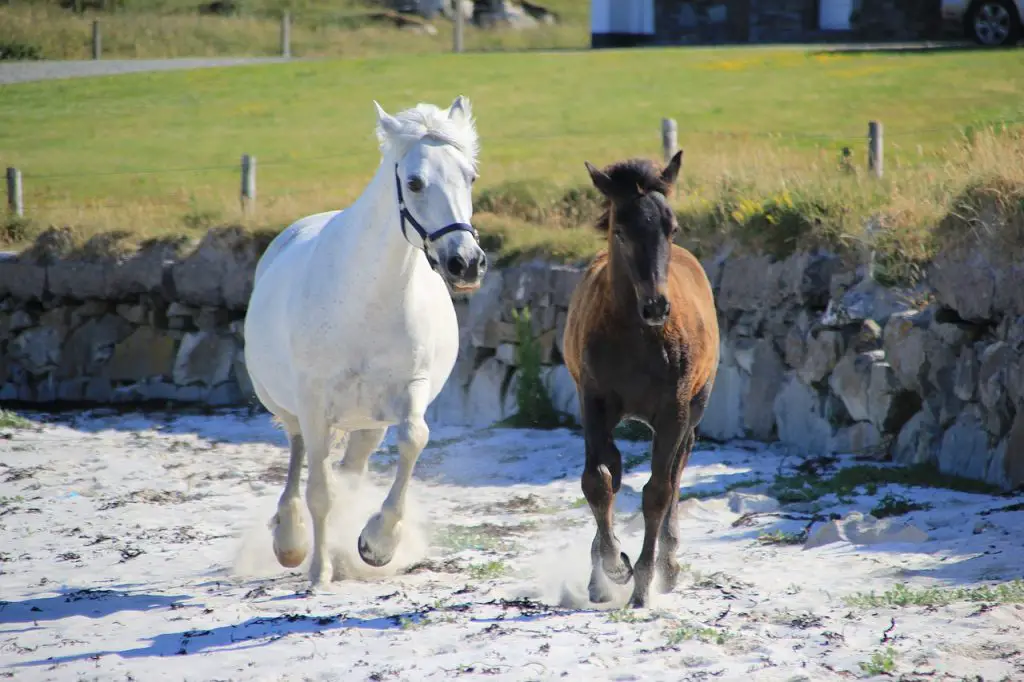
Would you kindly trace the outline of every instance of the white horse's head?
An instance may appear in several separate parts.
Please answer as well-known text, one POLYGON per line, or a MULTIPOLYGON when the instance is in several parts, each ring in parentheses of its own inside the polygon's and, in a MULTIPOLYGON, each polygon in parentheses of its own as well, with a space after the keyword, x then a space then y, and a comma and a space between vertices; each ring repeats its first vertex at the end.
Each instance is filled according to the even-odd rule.
POLYGON ((469 293, 479 288, 487 263, 471 221, 473 210, 471 192, 477 174, 476 165, 478 142, 469 101, 460 95, 446 111, 430 104, 422 104, 393 116, 388 114, 374 101, 378 119, 377 134, 386 164, 390 165, 394 174, 395 196, 401 215, 401 229, 410 243, 422 250, 456 293, 469 293))

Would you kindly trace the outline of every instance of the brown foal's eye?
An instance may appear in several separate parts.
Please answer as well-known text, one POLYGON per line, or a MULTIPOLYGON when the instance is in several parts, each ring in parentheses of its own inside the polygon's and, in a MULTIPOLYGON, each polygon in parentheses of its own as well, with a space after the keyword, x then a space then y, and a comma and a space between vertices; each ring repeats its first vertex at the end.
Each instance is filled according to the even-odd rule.
POLYGON ((407 184, 410 191, 417 193, 421 191, 424 187, 423 179, 417 176, 414 176, 409 179, 407 184))

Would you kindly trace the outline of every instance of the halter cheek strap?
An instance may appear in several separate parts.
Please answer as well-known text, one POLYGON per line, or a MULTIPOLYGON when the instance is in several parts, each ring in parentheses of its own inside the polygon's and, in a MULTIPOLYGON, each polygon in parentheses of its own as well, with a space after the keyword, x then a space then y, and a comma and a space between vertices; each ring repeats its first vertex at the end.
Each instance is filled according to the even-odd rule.
POLYGON ((431 233, 422 226, 411 213, 405 203, 403 194, 402 185, 398 172, 398 165, 395 164, 395 177, 401 229, 404 237, 411 245, 415 246, 408 236, 407 225, 411 225, 421 239, 422 249, 432 269, 437 269, 438 263, 428 251, 427 246, 429 242, 433 242, 447 234, 457 231, 464 231, 469 233, 479 242, 478 232, 473 226, 467 223, 456 222, 447 225, 431 233))

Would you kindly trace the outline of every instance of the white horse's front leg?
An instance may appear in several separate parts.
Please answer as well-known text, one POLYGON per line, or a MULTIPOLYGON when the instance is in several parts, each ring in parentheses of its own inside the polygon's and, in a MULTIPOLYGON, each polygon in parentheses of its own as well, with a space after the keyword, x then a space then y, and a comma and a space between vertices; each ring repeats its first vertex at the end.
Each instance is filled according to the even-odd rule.
POLYGON ((301 435, 289 433, 290 458, 285 488, 279 500, 277 511, 271 522, 273 533, 273 549, 280 564, 285 567, 292 568, 299 566, 305 558, 308 550, 308 537, 300 501, 299 486, 304 454, 304 443, 301 435))
MULTIPOLYGON (((392 559, 400 539, 406 492, 416 463, 429 438, 429 429, 423 418, 427 401, 414 392, 412 404, 413 408, 410 416, 397 427, 397 436, 400 459, 396 478, 379 512, 370 518, 359 537, 358 548, 361 557, 369 565, 379 567, 388 564, 392 559)), ((425 388, 425 383, 416 385, 425 388)))
POLYGON ((330 444, 330 430, 323 418, 318 416, 312 419, 302 420, 302 430, 309 461, 309 473, 306 490, 306 501, 313 520, 314 542, 313 552, 310 568, 310 580, 315 585, 327 584, 332 578, 332 564, 327 545, 328 537, 328 519, 334 500, 333 472, 329 462, 330 444))

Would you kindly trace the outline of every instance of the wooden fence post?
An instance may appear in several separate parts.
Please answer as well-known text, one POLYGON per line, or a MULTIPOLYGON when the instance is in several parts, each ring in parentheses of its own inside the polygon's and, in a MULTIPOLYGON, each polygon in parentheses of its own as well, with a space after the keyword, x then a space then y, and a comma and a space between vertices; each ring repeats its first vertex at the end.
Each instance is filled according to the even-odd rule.
POLYGON ((101 57, 101 37, 100 20, 94 20, 92 26, 92 58, 98 61, 101 57))
POLYGON ((454 13, 454 35, 453 52, 458 53, 463 52, 463 42, 464 18, 462 8, 462 0, 452 0, 452 6, 454 13))
POLYGON ((21 218, 24 214, 22 180, 21 172, 16 168, 12 167, 8 167, 6 171, 6 180, 8 205, 11 212, 21 218))
POLYGON ((253 214, 255 208, 256 192, 256 158, 248 154, 243 154, 241 161, 241 200, 242 212, 247 215, 253 214))
MULTIPOLYGON (((677 124, 675 120, 670 118, 663 118, 661 127, 662 139, 663 155, 665 163, 669 163, 678 150, 677 124)), ((677 178, 673 192, 678 195, 679 178, 677 178)))
POLYGON ((869 142, 868 157, 868 165, 869 171, 877 178, 883 177, 883 127, 881 121, 870 121, 868 133, 869 142))
POLYGON ((285 58, 291 58, 290 39, 290 28, 291 24, 289 11, 284 11, 282 15, 280 32, 281 56, 285 58))
POLYGON ((21 172, 16 168, 12 167, 8 167, 6 171, 6 178, 8 205, 11 212, 21 218, 24 214, 22 178, 21 172))
POLYGON ((678 150, 677 127, 677 122, 673 119, 663 117, 661 126, 662 142, 664 160, 667 164, 678 150))

